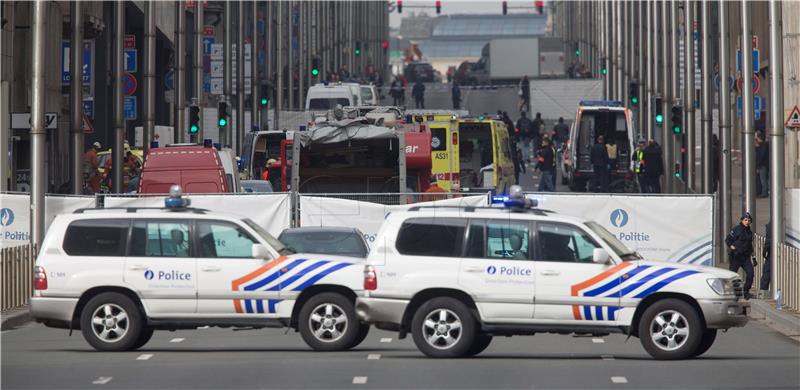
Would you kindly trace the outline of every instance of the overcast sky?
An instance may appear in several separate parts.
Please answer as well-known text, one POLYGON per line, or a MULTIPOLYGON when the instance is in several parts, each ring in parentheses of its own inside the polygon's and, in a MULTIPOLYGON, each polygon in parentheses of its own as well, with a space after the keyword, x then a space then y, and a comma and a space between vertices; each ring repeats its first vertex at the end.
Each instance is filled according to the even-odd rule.
MULTIPOLYGON (((442 15, 467 14, 502 14, 502 1, 498 0, 493 1, 477 0, 441 0, 442 6, 442 15)), ((430 15, 435 15, 435 0, 427 1, 403 1, 403 13, 399 15, 396 9, 390 15, 390 25, 393 27, 399 27, 402 17, 415 13, 427 13, 430 15), (413 7, 424 6, 430 8, 415 8, 413 7)), ((508 1, 509 13, 534 13, 533 1, 508 1), (519 9, 514 7, 524 7, 519 9)))

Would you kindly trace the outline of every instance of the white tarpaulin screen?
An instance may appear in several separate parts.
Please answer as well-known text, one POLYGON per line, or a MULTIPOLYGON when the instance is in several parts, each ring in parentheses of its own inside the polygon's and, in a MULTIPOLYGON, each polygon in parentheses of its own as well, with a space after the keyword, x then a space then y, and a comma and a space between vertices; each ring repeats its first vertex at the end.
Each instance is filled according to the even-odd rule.
MULTIPOLYGON (((275 193, 273 194, 247 194, 225 195, 188 195, 184 197, 191 199, 191 207, 204 209, 223 214, 249 218, 264 228, 271 234, 277 237, 282 231, 290 226, 291 206, 289 193, 275 193)), ((164 207, 164 196, 134 197, 122 197, 106 196, 105 201, 105 207, 164 207)))
MULTIPOLYGON (((30 240, 30 196, 26 194, 0 194, 0 248, 10 247, 29 244, 30 240)), ((70 213, 77 209, 82 208, 94 207, 95 200, 93 196, 84 197, 76 196, 54 196, 48 195, 45 199, 45 231, 57 215, 61 214, 70 213)))
POLYGON ((713 198, 709 196, 679 196, 603 195, 599 194, 587 195, 558 194, 554 195, 538 194, 528 194, 529 198, 538 200, 539 208, 594 221, 602 225, 630 248, 638 252, 648 260, 669 261, 702 265, 713 265, 713 245, 712 241, 713 223, 713 198))
POLYGON ((800 249, 800 189, 797 188, 785 189, 784 213, 785 217, 785 243, 800 249))
POLYGON ((300 226, 342 226, 358 228, 364 235, 367 242, 372 243, 386 216, 389 212, 404 210, 414 206, 426 205, 449 206, 487 206, 487 195, 468 196, 460 198, 446 199, 432 202, 416 203, 405 205, 386 205, 370 202, 324 197, 306 196, 300 195, 300 226))

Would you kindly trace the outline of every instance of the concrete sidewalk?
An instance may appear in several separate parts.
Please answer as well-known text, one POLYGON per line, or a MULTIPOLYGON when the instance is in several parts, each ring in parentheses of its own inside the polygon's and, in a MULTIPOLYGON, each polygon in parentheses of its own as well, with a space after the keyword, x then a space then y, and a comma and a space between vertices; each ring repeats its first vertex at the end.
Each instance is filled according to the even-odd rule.
POLYGON ((785 309, 780 311, 775 308, 775 300, 750 299, 751 309, 750 315, 751 319, 762 321, 771 328, 793 339, 800 342, 800 313, 795 312, 785 309))
POLYGON ((17 308, 8 310, 0 313, 0 330, 4 331, 19 327, 31 321, 29 306, 28 305, 17 308))

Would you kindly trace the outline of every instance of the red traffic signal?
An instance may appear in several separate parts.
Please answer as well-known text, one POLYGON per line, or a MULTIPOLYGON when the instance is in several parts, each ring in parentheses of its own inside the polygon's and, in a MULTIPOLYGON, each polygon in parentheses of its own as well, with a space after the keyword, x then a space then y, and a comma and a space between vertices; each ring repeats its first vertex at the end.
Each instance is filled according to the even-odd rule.
POLYGON ((383 41, 382 44, 382 48, 386 49, 387 48, 389 47, 389 42, 387 41, 383 41))
POLYGON ((402 13, 402 8, 403 2, 402 0, 398 0, 397 3, 397 7, 398 13, 402 13))
POLYGON ((441 14, 441 1, 436 1, 435 3, 436 11, 436 15, 441 14))
POLYGON ((507 10, 508 4, 507 6, 507 1, 502 1, 502 13, 503 15, 507 15, 507 10))
POLYGON ((539 14, 543 14, 543 11, 544 1, 535 1, 535 6, 539 14))

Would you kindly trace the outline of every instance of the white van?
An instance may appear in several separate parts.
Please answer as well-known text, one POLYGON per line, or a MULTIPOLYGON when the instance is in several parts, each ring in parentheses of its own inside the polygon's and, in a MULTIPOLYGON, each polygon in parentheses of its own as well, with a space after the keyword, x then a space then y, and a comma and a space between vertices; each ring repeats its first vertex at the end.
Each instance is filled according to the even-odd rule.
POLYGON ((332 84, 324 84, 320 83, 310 87, 307 92, 305 110, 308 111, 326 111, 334 108, 338 105, 345 106, 355 106, 360 105, 360 89, 358 84, 350 83, 344 84, 340 83, 332 84))
POLYGON ((378 101, 378 95, 375 85, 360 85, 360 95, 361 101, 363 106, 377 106, 379 102, 378 101))

